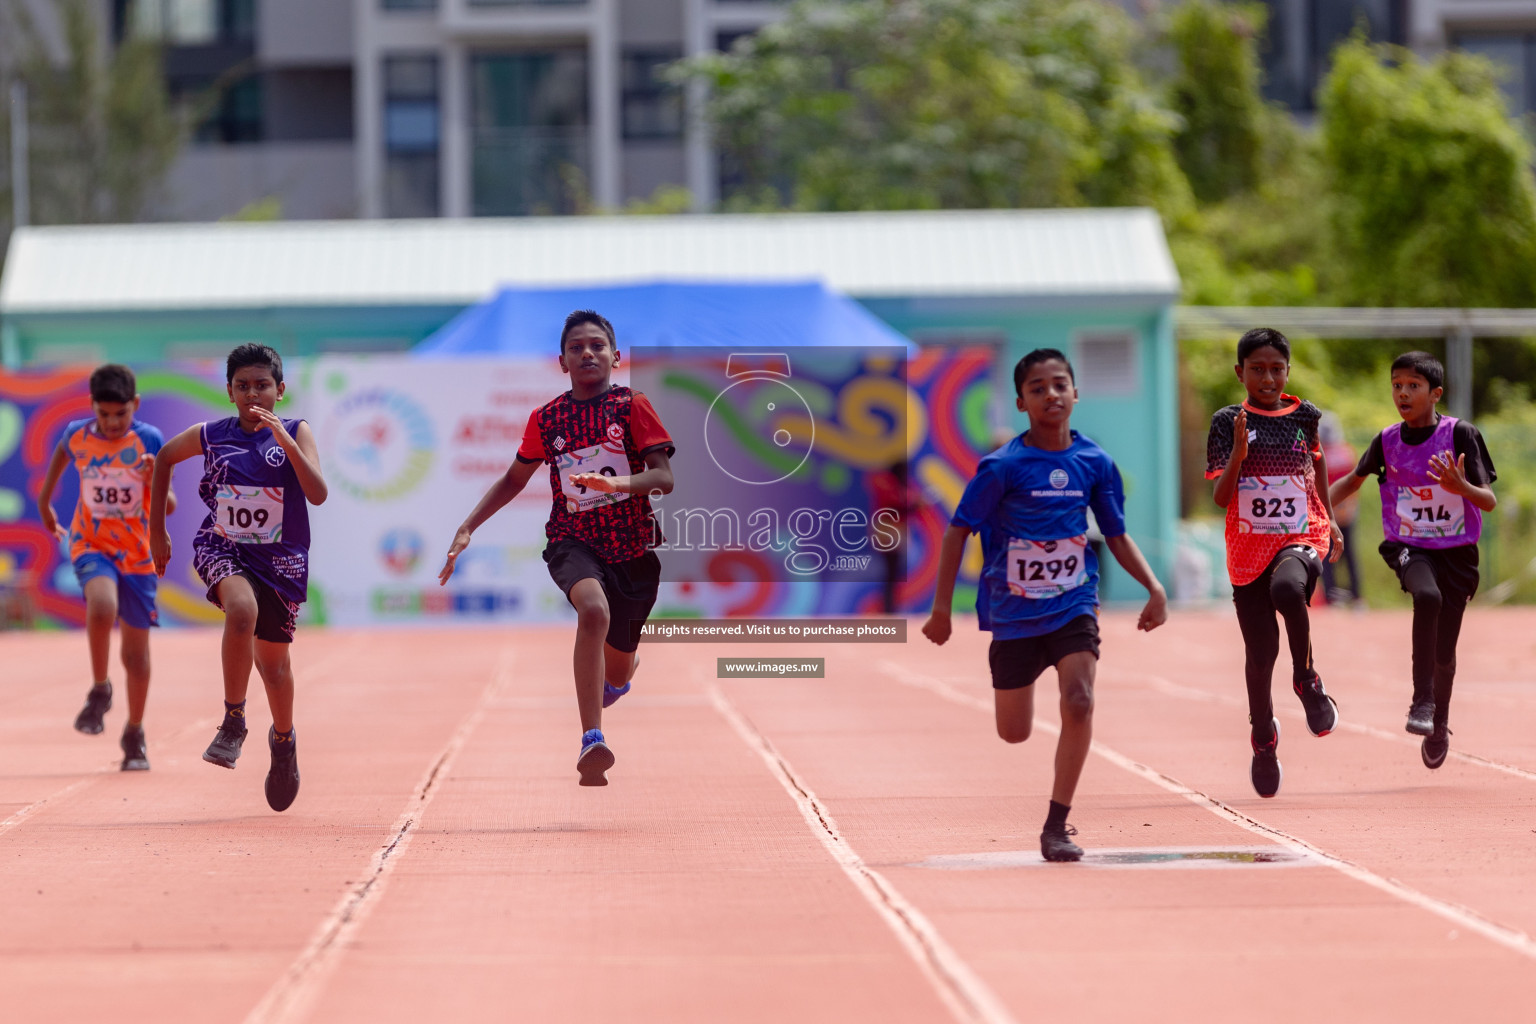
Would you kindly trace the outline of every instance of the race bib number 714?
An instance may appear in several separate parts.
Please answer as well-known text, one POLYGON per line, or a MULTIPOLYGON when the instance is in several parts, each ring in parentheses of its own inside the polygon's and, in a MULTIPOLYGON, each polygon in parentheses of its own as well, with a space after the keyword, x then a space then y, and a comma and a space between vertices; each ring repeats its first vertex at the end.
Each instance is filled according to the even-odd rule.
POLYGON ((1401 486, 1398 490, 1396 506, 1400 536, 1412 538, 1437 538, 1463 536, 1466 531, 1466 513, 1463 499, 1434 484, 1422 486, 1401 486))

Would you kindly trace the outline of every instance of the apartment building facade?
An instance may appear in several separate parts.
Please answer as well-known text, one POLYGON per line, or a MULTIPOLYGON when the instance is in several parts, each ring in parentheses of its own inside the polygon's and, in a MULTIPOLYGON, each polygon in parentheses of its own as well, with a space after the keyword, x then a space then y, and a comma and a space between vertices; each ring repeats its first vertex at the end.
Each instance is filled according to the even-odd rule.
MULTIPOLYGON (((165 42, 167 82, 178 96, 218 94, 217 104, 176 166, 152 215, 158 219, 201 220, 230 215, 259 200, 277 199, 284 218, 509 216, 619 207, 671 185, 687 188, 698 211, 713 208, 721 186, 718 163, 693 114, 700 99, 665 84, 658 69, 681 57, 729 48, 734 40, 784 16, 788 0, 105 0, 115 33, 146 32, 165 42)), ((1429 53, 1455 46, 1490 57, 1505 69, 1504 86, 1516 114, 1536 109, 1536 0, 1263 0, 1272 11, 1265 58, 1268 95, 1305 115, 1333 48, 1362 23, 1373 37, 1429 53)), ((1122 0, 1133 11, 1147 13, 1157 4, 1122 0)))

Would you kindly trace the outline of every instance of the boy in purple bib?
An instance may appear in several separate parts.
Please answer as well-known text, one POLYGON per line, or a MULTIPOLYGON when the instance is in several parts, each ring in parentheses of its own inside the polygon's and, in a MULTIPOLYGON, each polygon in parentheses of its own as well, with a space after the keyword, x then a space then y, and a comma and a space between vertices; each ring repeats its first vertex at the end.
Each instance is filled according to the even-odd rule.
POLYGON ((1465 608, 1479 585, 1478 552, 1482 513, 1494 510, 1497 502, 1491 487, 1497 476, 1481 435, 1469 422, 1437 414, 1435 407, 1443 393, 1444 367, 1426 352, 1408 352, 1391 364, 1392 395, 1403 422, 1383 429, 1353 471, 1333 484, 1330 495, 1335 503, 1357 492, 1367 475, 1379 477, 1384 535, 1380 552, 1413 600, 1412 651, 1413 694, 1406 726, 1408 732, 1424 736, 1420 753, 1427 768, 1439 768, 1448 753, 1448 713, 1456 664, 1455 651, 1465 608))
POLYGON ((226 614, 222 650, 225 717, 203 759, 221 767, 234 768, 246 736, 245 703, 252 663, 263 679, 273 720, 269 740, 272 762, 265 786, 269 806, 280 812, 292 805, 299 787, 293 719, 294 682, 289 654, 300 604, 306 599, 309 540, 308 504, 322 504, 327 496, 313 432, 305 420, 280 418, 272 411, 285 392, 280 355, 268 346, 245 343, 231 352, 227 361, 228 395, 240 415, 190 426, 165 445, 155 465, 151 496, 150 545, 156 573, 163 576, 170 554, 163 500, 174 464, 201 455, 205 461, 198 494, 208 511, 193 541, 193 566, 207 589, 207 598, 226 614))

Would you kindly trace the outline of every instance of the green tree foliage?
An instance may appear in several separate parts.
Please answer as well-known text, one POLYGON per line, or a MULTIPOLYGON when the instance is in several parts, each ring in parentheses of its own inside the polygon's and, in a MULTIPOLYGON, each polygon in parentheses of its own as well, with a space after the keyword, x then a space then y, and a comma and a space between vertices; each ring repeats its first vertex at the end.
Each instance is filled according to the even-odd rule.
POLYGON ((1169 87, 1170 105, 1183 121, 1174 141, 1177 158, 1197 198, 1203 202, 1217 201, 1258 186, 1263 168, 1264 136, 1271 114, 1260 95, 1261 73, 1256 49, 1267 19, 1267 8, 1258 2, 1228 3, 1217 0, 1188 0, 1169 11, 1165 31, 1177 57, 1177 67, 1169 87))
POLYGON ((1333 241, 1343 267, 1336 296, 1343 304, 1425 306, 1527 306, 1536 301, 1536 186, 1531 173, 1531 146, 1508 115, 1490 64, 1454 51, 1427 63, 1404 51, 1377 48, 1357 38, 1336 49, 1332 68, 1319 93, 1325 152, 1331 181, 1333 241))
POLYGON ((1060 0, 798 0, 782 21, 739 43, 734 51, 685 63, 676 78, 702 80, 711 90, 708 118, 726 161, 740 179, 726 205, 761 208, 768 199, 805 210, 1021 207, 1142 204, 1180 216, 1190 207, 1189 189, 1173 155, 1171 140, 1177 121, 1143 82, 1135 64, 1136 27, 1110 4, 1060 0))
MULTIPOLYGON (((89 0, 55 0, 62 43, 61 53, 53 55, 23 5, 7 3, 0 8, 0 33, 7 35, 7 57, 15 63, 9 70, 25 79, 29 93, 31 221, 38 224, 134 221, 170 166, 187 136, 186 124, 165 92, 159 47, 147 41, 128 39, 115 49, 104 47, 96 14, 89 0)), ((3 217, 10 218, 10 182, 6 180, 3 217)), ((9 122, 1 126, 9 138, 9 122)))

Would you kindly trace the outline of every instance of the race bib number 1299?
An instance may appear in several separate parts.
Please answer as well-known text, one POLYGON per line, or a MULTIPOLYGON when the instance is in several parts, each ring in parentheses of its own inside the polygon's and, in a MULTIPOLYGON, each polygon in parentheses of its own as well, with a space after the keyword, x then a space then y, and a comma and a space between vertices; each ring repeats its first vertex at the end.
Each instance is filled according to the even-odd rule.
POLYGON ((1012 594, 1030 599, 1049 599, 1076 588, 1087 582, 1086 535, 1076 537, 1045 541, 1010 538, 1008 550, 1007 584, 1012 594))

